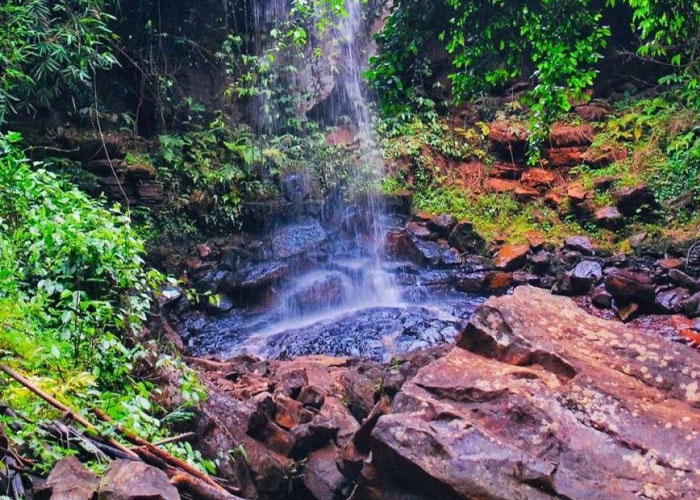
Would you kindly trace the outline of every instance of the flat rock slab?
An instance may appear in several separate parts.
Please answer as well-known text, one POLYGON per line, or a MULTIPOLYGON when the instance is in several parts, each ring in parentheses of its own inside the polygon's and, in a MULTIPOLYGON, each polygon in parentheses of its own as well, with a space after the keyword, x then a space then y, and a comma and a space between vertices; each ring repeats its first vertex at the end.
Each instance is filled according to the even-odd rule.
MULTIPOLYGON (((475 314, 451 353, 424 367, 403 387, 394 400, 392 414, 381 417, 371 435, 372 475, 376 484, 388 485, 415 498, 490 500, 522 499, 618 500, 637 499, 671 500, 700 498, 700 354, 688 346, 589 315, 569 300, 532 287, 519 287, 512 296, 489 299, 475 314)), ((384 498, 404 498, 384 485, 384 498)), ((370 484, 363 491, 373 491, 370 484)))

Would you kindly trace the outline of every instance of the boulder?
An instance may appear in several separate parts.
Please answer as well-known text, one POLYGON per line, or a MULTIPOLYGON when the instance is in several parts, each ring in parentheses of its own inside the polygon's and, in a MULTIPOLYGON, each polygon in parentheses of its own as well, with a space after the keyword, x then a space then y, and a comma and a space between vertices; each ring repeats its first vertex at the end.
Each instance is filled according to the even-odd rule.
POLYGON ((663 291, 657 294, 655 299, 655 303, 658 309, 667 314, 676 314, 682 312, 686 300, 690 297, 691 293, 690 291, 684 288, 678 287, 663 291))
POLYGON ((618 229, 624 226, 624 218, 618 209, 614 207, 608 206, 600 209, 595 212, 594 219, 597 225, 604 228, 612 230, 618 229))
POLYGON ((527 262, 527 257, 530 250, 529 245, 505 245, 494 255, 493 262, 496 267, 507 271, 511 271, 519 268, 527 262))
POLYGON ((612 322, 591 317, 569 300, 532 287, 521 287, 511 296, 491 299, 477 311, 452 352, 420 369, 395 398, 391 414, 381 417, 371 435, 373 483, 388 490, 385 495, 364 498, 440 498, 460 500, 553 500, 558 499, 581 500, 602 499, 631 500, 641 498, 696 498, 700 493, 700 476, 686 472, 700 468, 700 450, 689 437, 700 431, 700 391, 687 366, 700 364, 700 354, 685 346, 612 322))
POLYGON ((612 306, 613 298, 611 294, 606 290, 604 286, 599 286, 594 289, 591 295, 591 300, 594 305, 599 308, 604 309, 608 309, 612 306))
POLYGON ((313 219, 309 219, 298 223, 285 226, 279 229, 272 234, 270 238, 270 242, 273 259, 283 259, 300 256, 306 254, 323 246, 326 241, 327 235, 325 231, 318 221, 313 219))
POLYGON ((447 238, 456 225, 457 221, 454 216, 447 214, 442 214, 434 218, 431 218, 427 223, 427 227, 441 237, 447 238))
POLYGON ((522 165, 510 162, 503 162, 495 161, 488 170, 488 175, 491 177, 501 179, 509 179, 516 180, 520 178, 524 170, 522 165))
POLYGON ((98 500, 140 500, 146 498, 153 500, 179 500, 180 496, 177 490, 170 482, 167 475, 162 471, 142 462, 123 460, 118 460, 111 463, 106 473, 102 478, 99 485, 99 493, 98 500))
POLYGON ((591 261, 580 261, 572 271, 570 277, 572 286, 575 293, 588 293, 602 278, 602 267, 599 262, 591 261))
POLYGON ((549 148, 544 150, 544 157, 550 166, 556 168, 567 167, 571 167, 583 164, 585 160, 585 155, 589 147, 574 146, 574 147, 549 148))
POLYGON ((527 147, 527 141, 530 134, 527 125, 523 123, 502 120, 493 122, 489 126, 489 149, 503 159, 507 161, 511 161, 515 162, 524 158, 527 147))
POLYGON ((605 279, 605 286, 607 290, 614 298, 614 299, 622 304, 635 303, 648 304, 653 304, 655 300, 655 285, 652 279, 648 274, 624 269, 613 269, 607 275, 605 279))
POLYGON ((538 197, 540 193, 535 189, 526 186, 516 181, 492 178, 486 180, 485 184, 485 188, 489 191, 497 193, 511 193, 518 199, 522 201, 538 197))
POLYGON ((613 198, 615 199, 617 207, 622 214, 626 216, 633 216, 658 206, 654 195, 646 184, 640 184, 634 187, 624 188, 613 192, 613 198))
POLYGON ((593 246, 589 238, 582 236, 573 236, 566 239, 565 244, 565 249, 576 251, 582 253, 580 254, 591 256, 595 254, 593 246))
POLYGON ((486 251, 488 246, 486 242, 476 231, 472 223, 468 221, 464 220, 457 223, 449 236, 449 243, 463 253, 484 254, 486 251))
POLYGON ((236 272, 227 273, 220 283, 220 289, 226 293, 233 294, 255 290, 259 290, 270 286, 286 277, 289 269, 286 264, 279 262, 268 262, 252 266, 236 272))
POLYGON ((668 271, 668 275, 671 280, 679 286, 695 291, 696 290, 700 290, 700 281, 696 280, 677 268, 673 268, 668 271))
POLYGON ((557 175, 553 172, 549 170, 538 168, 529 168, 522 174, 521 183, 529 188, 545 190, 549 189, 557 180, 557 175))
POLYGON ((343 494, 343 488, 346 482, 345 477, 341 474, 336 465, 336 460, 339 453, 334 445, 330 443, 327 447, 313 452, 308 456, 302 475, 302 481, 311 498, 315 500, 336 500, 340 498, 346 498, 343 494))
POLYGON ((146 204, 155 205, 162 203, 165 198, 164 188, 162 184, 152 181, 144 181, 139 184, 137 190, 140 201, 146 204))
POLYGON ((550 143, 554 146, 560 147, 587 146, 591 145, 595 136, 593 126, 589 124, 575 125, 560 123, 556 123, 551 127, 550 136, 550 143))
POLYGON ((91 500, 97 491, 99 482, 96 476, 86 468, 80 462, 76 457, 72 456, 60 461, 54 466, 45 483, 38 487, 34 491, 34 498, 38 500, 91 500))

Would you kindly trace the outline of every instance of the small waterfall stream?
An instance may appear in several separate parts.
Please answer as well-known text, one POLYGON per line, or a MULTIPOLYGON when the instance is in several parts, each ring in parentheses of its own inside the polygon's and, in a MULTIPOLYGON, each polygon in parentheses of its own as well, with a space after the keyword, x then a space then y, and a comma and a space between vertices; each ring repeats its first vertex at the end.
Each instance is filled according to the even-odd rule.
MULTIPOLYGON (((267 357, 291 357, 314 354, 349 355, 389 361, 394 354, 451 341, 482 298, 458 292, 447 286, 443 271, 423 269, 411 263, 391 262, 385 254, 387 231, 405 226, 405 215, 390 214, 378 189, 385 169, 382 153, 377 144, 363 75, 367 58, 364 52, 367 40, 362 0, 345 0, 346 15, 336 21, 334 46, 338 50, 332 55, 339 68, 333 93, 324 110, 324 121, 330 124, 349 123, 355 132, 354 148, 348 154, 357 157, 358 167, 368 174, 366 193, 335 192, 326 197, 323 208, 318 216, 303 215, 302 196, 291 196, 294 206, 289 222, 281 227, 274 227, 265 238, 269 247, 267 257, 250 272, 265 274, 265 266, 286 268, 286 276, 266 292, 270 298, 261 309, 235 309, 226 315, 213 318, 195 317, 184 326, 190 333, 192 353, 214 353, 226 357, 245 353, 267 357), (423 283, 434 283, 431 289, 423 283)), ((255 11, 256 21, 268 27, 278 18, 287 19, 288 0, 271 0, 255 11)), ((303 173, 289 179, 292 190, 305 182, 303 173)), ((267 110, 264 96, 251 105, 267 110)), ((309 75, 302 75, 298 81, 310 81, 309 75)))

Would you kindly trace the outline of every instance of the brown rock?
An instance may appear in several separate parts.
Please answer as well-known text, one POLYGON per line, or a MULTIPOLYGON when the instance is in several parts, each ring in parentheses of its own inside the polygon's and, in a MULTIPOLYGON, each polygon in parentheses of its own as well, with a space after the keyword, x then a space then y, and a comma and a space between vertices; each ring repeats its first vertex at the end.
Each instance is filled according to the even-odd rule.
POLYGON ((523 173, 521 179, 522 184, 533 189, 547 189, 553 185, 556 182, 557 178, 556 174, 551 171, 539 168, 530 168, 523 173))
POLYGON ((454 216, 447 214, 442 214, 438 216, 430 219, 427 223, 427 227, 433 232, 439 235, 440 237, 447 238, 456 225, 457 221, 454 216))
POLYGON ((624 218, 617 208, 613 207, 603 207, 595 212, 595 216, 594 216, 596 224, 602 227, 613 230, 621 228, 624 224, 624 218))
POLYGON ((512 179, 516 180, 520 178, 524 170, 524 166, 519 164, 502 162, 495 162, 490 168, 488 172, 489 176, 492 177, 502 179, 512 179))
POLYGON ((331 444, 324 448, 311 453, 308 458, 302 476, 302 482, 314 500, 335 500, 339 498, 344 498, 342 490, 345 484, 345 479, 336 466, 336 460, 338 452, 335 446, 331 444))
POLYGON ((522 123, 506 121, 497 121, 489 124, 489 149, 505 160, 514 162, 518 161, 524 157, 527 146, 527 140, 530 134, 527 126, 522 123))
POLYGON ((588 146, 592 143, 595 136, 593 128, 590 124, 576 125, 571 125, 560 123, 555 123, 552 127, 550 133, 550 141, 553 146, 561 147, 584 146, 588 146))
POLYGON ((657 205, 655 197, 646 184, 640 184, 634 187, 621 189, 613 192, 613 198, 615 199, 617 207, 621 213, 627 216, 631 216, 636 215, 639 211, 656 207, 657 205))
POLYGON ((597 148, 592 148, 585 152, 582 159, 584 163, 595 168, 601 168, 626 159, 628 155, 627 149, 618 148, 610 146, 604 146, 597 148))
POLYGON ((552 296, 544 291, 522 286, 511 296, 490 299, 474 316, 458 343, 461 348, 421 369, 395 398, 391 415, 381 417, 372 434, 373 484, 400 489, 374 498, 428 498, 497 500, 515 498, 528 500, 591 499, 636 500, 643 491, 648 498, 694 498, 700 495, 700 478, 685 471, 700 469, 700 451, 691 436, 700 431, 700 391, 689 367, 700 365, 700 353, 660 337, 588 315, 568 299, 552 296))
POLYGON ((684 261, 682 259, 674 258, 668 258, 657 261, 657 265, 664 270, 679 269, 684 265, 684 261))
POLYGON ((582 184, 576 183, 572 183, 567 188, 567 195, 573 203, 581 203, 592 197, 593 193, 589 190, 585 189, 582 184))
POLYGON ((632 302, 624 304, 612 304, 619 317, 622 322, 627 323, 631 321, 637 317, 639 313, 640 309, 639 304, 632 302))
POLYGON ((477 254, 482 254, 486 251, 487 245, 486 241, 476 232, 472 223, 462 219, 454 228, 451 232, 448 240, 450 244, 461 252, 477 254))
POLYGON ((607 116, 611 114, 611 111, 608 106, 600 104, 585 104, 580 106, 575 107, 575 112, 583 119, 587 121, 594 122, 599 122, 604 120, 607 116))
POLYGON ((526 263, 528 254, 530 249, 528 245, 508 245, 501 248, 494 257, 493 262, 496 267, 507 271, 511 271, 521 267, 526 263))
POLYGON ((646 304, 653 304, 655 297, 655 286, 653 281, 648 274, 622 269, 614 269, 605 277, 605 287, 612 295, 616 300, 624 304, 632 302, 646 304))
POLYGON ((561 147, 559 148, 555 148, 545 149, 543 157, 544 156, 550 166, 557 168, 562 167, 570 167, 583 164, 585 160, 585 154, 589 148, 585 147, 561 147))
POLYGON ((291 429, 297 425, 310 422, 313 418, 313 414, 304 408, 302 404, 283 394, 278 394, 275 398, 276 411, 274 419, 276 423, 285 429, 291 429))
POLYGON ((556 209, 560 207, 564 202, 564 198, 561 194, 551 191, 545 195, 545 204, 551 208, 556 209))
POLYGON ((593 246, 589 238, 584 236, 571 236, 566 239, 565 244, 565 248, 574 251, 579 252, 584 255, 591 256, 595 254, 593 246))
POLYGON ((140 182, 138 189, 138 196, 143 203, 150 204, 159 204, 163 202, 165 197, 163 185, 157 182, 150 181, 140 182))
POLYGON ((38 500, 42 499, 61 500, 91 500, 98 489, 99 482, 96 476, 82 465, 76 457, 69 457, 62 460, 55 465, 45 483, 39 487, 35 489, 34 498, 38 500))
POLYGON ((170 482, 167 475, 162 471, 142 462, 123 460, 118 460, 111 463, 106 473, 100 480, 98 500, 140 500, 146 498, 153 500, 179 500, 180 496, 177 490, 170 482))
POLYGON ((512 193, 517 199, 525 200, 538 197, 540 193, 535 189, 530 188, 516 181, 500 179, 495 179, 491 178, 486 180, 485 187, 488 191, 499 193, 512 193))

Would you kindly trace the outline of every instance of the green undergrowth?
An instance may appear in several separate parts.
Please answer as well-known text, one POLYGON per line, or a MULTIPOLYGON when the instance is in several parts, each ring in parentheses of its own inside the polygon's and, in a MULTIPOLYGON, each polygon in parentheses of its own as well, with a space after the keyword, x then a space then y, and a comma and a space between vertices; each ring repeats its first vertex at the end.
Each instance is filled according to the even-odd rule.
MULTIPOLYGON (((144 267, 144 240, 121 209, 90 197, 55 174, 47 171, 42 164, 28 160, 20 149, 20 135, 11 133, 0 137, 0 361, 22 374, 38 387, 90 419, 89 409, 99 407, 122 425, 153 441, 168 435, 191 416, 193 407, 206 396, 197 378, 168 348, 146 349, 146 327, 154 290, 165 277, 144 267), (160 390, 153 377, 161 369, 179 374, 178 400, 167 408, 161 405, 160 390)), ((2 373, 0 377, 0 401, 22 415, 21 428, 8 417, 0 417, 14 444, 22 453, 37 460, 37 472, 46 472, 59 458, 78 453, 98 470, 102 464, 98 453, 76 440, 59 441, 50 437, 46 424, 63 417, 57 410, 2 373)), ((186 445, 173 445, 172 452, 201 466, 211 466, 186 445)), ((103 428, 108 435, 114 434, 109 428, 103 428)))
MULTIPOLYGON (((683 238, 696 234, 700 195, 700 113, 686 86, 680 85, 652 98, 636 99, 628 98, 617 103, 613 113, 601 123, 594 124, 596 133, 593 150, 614 151, 619 160, 604 167, 581 165, 564 172, 564 182, 553 189, 565 198, 566 185, 577 182, 594 193, 593 200, 596 209, 615 204, 613 191, 646 183, 654 194, 660 205, 652 219, 637 216, 627 217, 624 230, 614 232, 599 228, 592 221, 578 219, 568 211, 567 204, 555 209, 549 207, 542 198, 522 203, 507 193, 486 193, 482 186, 493 158, 486 152, 487 123, 479 123, 457 128, 446 118, 438 118, 432 113, 413 115, 405 122, 388 118, 379 130, 384 134, 385 152, 390 171, 382 187, 387 192, 413 191, 415 208, 435 214, 448 213, 472 221, 479 232, 489 241, 525 242, 528 233, 537 232, 553 242, 560 242, 571 234, 586 234, 601 246, 614 250, 626 248, 625 238, 642 231, 683 238), (608 188, 596 188, 596 180, 608 179, 608 188), (473 165, 463 173, 465 162, 473 165), (475 163, 483 165, 481 172, 475 163)), ((482 114, 516 120, 523 118, 523 108, 517 112, 510 106, 502 110, 481 109, 482 114)), ((559 116, 560 121, 582 123, 576 114, 559 116)))

